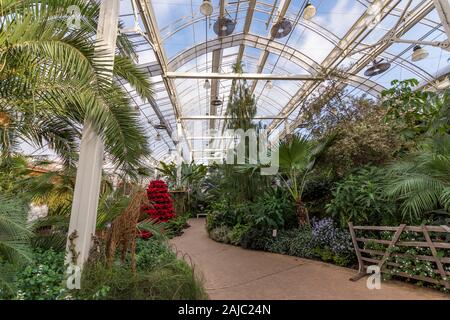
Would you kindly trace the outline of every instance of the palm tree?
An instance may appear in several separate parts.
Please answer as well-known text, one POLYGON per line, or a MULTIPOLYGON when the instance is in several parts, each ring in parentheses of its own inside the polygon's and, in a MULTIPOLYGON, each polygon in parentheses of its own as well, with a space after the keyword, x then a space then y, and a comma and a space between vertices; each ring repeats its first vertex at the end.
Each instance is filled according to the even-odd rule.
POLYGON ((315 165, 316 161, 321 155, 331 144, 335 140, 335 135, 325 138, 325 140, 319 143, 315 143, 300 135, 294 134, 286 137, 286 139, 280 142, 278 148, 280 172, 279 176, 284 182, 295 203, 299 224, 309 224, 309 215, 307 210, 302 201, 302 195, 308 176, 315 165))
POLYGON ((151 85, 144 72, 138 69, 133 62, 133 46, 124 36, 119 36, 117 43, 121 54, 116 56, 113 63, 107 59, 106 52, 96 45, 95 38, 99 7, 94 1, 74 0, 28 0, 16 1, 9 0, 0 2, 0 79, 2 83, 0 90, 0 129, 2 154, 9 154, 21 140, 40 146, 47 145, 65 160, 70 161, 75 153, 80 135, 80 127, 88 119, 102 137, 111 161, 118 166, 139 167, 143 157, 149 154, 148 144, 144 129, 139 120, 139 113, 130 107, 129 97, 122 87, 108 79, 105 71, 113 69, 114 77, 123 79, 129 83, 144 100, 152 99, 151 85), (79 30, 68 27, 66 9, 72 5, 79 6, 82 18, 79 30))
POLYGON ((0 294, 5 293, 10 294, 13 290, 13 274, 19 269, 16 264, 31 260, 31 256, 27 241, 31 233, 26 221, 27 210, 25 204, 18 198, 10 196, 6 196, 0 193, 0 294))
POLYGON ((389 168, 390 178, 386 187, 386 193, 390 198, 401 202, 401 211, 404 219, 408 219, 415 222, 421 222, 425 215, 437 209, 443 209, 450 214, 450 135, 445 133, 441 135, 437 135, 423 143, 416 152, 405 159, 394 164, 389 168))

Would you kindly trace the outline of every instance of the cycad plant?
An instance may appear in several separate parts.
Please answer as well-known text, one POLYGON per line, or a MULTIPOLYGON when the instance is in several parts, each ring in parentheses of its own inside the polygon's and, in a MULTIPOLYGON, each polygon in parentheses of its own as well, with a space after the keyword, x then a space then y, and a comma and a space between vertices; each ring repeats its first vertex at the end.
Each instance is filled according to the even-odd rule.
POLYGON ((117 44, 121 54, 116 56, 113 63, 107 56, 107 52, 96 44, 95 39, 99 7, 95 1, 73 0, 25 0, 19 1, 7 0, 0 2, 0 79, 2 84, 0 88, 0 146, 3 155, 13 153, 20 142, 24 141, 40 147, 46 146, 53 150, 67 162, 73 162, 76 151, 82 125, 87 119, 103 138, 110 161, 118 166, 137 167, 149 151, 144 129, 140 123, 138 112, 131 108, 129 98, 124 89, 115 82, 111 82, 105 71, 113 69, 114 77, 125 79, 145 101, 152 98, 151 85, 144 72, 139 70, 132 62, 133 50, 131 43, 123 36, 119 36, 117 44), (79 28, 71 27, 67 22, 67 9, 71 6, 76 6, 80 9, 81 17, 79 28))
POLYGON ((390 168, 390 178, 389 182, 386 186, 386 192, 390 199, 401 201, 401 212, 405 220, 413 222, 422 222, 433 210, 443 210, 450 214, 450 134, 442 134, 423 142, 416 152, 403 160, 393 164, 390 168))
POLYGON ((335 136, 328 137, 323 141, 319 143, 315 143, 303 136, 296 134, 292 134, 279 143, 278 149, 280 172, 279 176, 283 180, 293 199, 296 205, 296 211, 298 216, 299 224, 309 224, 309 215, 307 209, 304 205, 302 199, 303 192, 308 176, 315 165, 316 161, 320 156, 333 141, 335 136))

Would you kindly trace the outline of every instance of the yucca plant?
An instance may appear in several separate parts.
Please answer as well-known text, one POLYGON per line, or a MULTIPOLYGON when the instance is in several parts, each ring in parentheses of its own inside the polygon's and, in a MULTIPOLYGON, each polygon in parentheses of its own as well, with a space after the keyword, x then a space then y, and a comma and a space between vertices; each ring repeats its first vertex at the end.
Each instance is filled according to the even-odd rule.
POLYGON ((386 193, 391 199, 400 201, 401 205, 400 209, 404 219, 414 222, 422 222, 433 210, 443 209, 450 214, 450 134, 444 134, 438 135, 422 143, 418 150, 403 160, 393 164, 390 168, 390 179, 386 187, 386 193))
POLYGON ((81 127, 88 120, 105 141, 105 148, 111 162, 118 166, 139 167, 144 156, 148 155, 149 149, 143 126, 139 121, 139 113, 130 107, 129 97, 123 88, 110 80, 105 71, 113 69, 114 77, 125 79, 145 101, 152 98, 151 84, 143 71, 139 70, 132 61, 133 47, 125 36, 119 36, 117 44, 122 55, 117 55, 113 62, 107 58, 107 52, 95 42, 99 6, 95 1, 73 0, 27 0, 17 1, 7 0, 0 3, 0 79, 2 83, 0 90, 0 132, 2 139, 0 145, 2 153, 12 152, 21 140, 41 147, 48 146, 67 162, 71 162, 76 151, 81 127), (79 29, 70 27, 67 22, 67 8, 74 5, 80 8, 81 17, 79 29))

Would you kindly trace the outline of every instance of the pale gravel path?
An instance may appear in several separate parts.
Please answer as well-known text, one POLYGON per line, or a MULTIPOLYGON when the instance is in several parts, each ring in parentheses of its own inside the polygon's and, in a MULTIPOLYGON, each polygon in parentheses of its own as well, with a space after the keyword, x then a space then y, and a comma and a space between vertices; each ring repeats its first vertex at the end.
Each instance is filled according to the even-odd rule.
POLYGON ((203 219, 190 219, 191 227, 185 230, 184 234, 171 240, 171 244, 179 251, 190 256, 195 264, 196 269, 204 279, 206 289, 211 299, 376 299, 450 299, 450 295, 443 294, 435 290, 426 289, 400 282, 383 282, 381 290, 370 290, 366 288, 366 282, 364 278, 356 282, 348 281, 357 271, 316 261, 260 251, 246 250, 236 246, 221 244, 210 239, 206 232, 203 219))

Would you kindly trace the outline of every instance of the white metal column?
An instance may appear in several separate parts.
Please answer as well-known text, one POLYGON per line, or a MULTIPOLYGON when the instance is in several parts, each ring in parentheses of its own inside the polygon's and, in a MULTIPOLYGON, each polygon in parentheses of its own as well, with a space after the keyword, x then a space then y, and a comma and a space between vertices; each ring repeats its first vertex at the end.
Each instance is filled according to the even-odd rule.
MULTIPOLYGON (((76 181, 72 206, 67 244, 66 262, 81 268, 88 257, 92 241, 92 237, 95 233, 98 204, 103 163, 104 153, 104 145, 99 135, 95 132, 90 124, 87 121, 84 126, 81 140, 79 160, 77 170, 76 181)), ((108 60, 113 61, 116 44, 119 8, 119 0, 104 0, 101 2, 97 32, 97 42, 100 44, 101 50, 108 50, 108 60)), ((112 80, 112 69, 111 71, 111 82, 112 80)))

